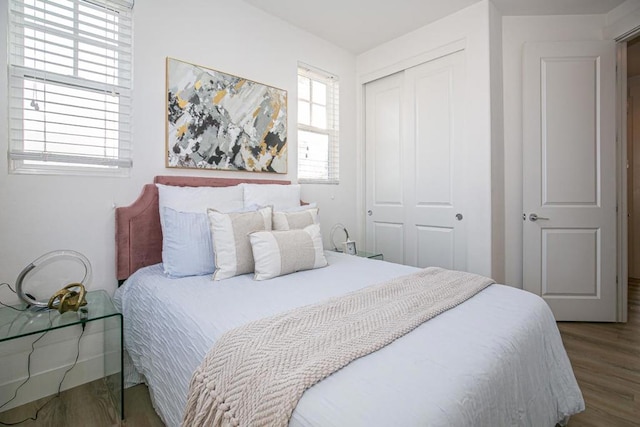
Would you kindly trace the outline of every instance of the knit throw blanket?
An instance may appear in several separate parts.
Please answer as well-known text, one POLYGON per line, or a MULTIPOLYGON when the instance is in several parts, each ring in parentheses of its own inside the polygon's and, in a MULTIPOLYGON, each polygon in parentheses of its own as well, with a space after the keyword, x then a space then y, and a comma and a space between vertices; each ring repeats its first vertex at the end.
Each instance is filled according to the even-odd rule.
POLYGON ((460 304, 494 282, 482 276, 432 267, 320 303, 294 309, 284 313, 249 323, 227 332, 217 341, 193 375, 182 426, 286 426, 299 400, 306 389, 355 360, 387 345, 437 315, 460 304))

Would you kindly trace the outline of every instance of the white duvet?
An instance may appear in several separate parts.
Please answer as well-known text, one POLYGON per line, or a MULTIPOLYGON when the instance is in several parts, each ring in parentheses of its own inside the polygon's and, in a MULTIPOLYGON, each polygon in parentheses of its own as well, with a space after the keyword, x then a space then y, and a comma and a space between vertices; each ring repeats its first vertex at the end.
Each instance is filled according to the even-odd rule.
MULTIPOLYGON (((431 320, 381 350, 353 362, 306 391, 293 412, 290 426, 552 426, 583 410, 584 404, 552 314, 544 301, 535 295, 503 285, 492 285, 471 299, 431 320)), ((146 378, 156 410, 168 426, 180 426, 191 375, 217 338, 226 331, 245 323, 295 307, 312 303, 412 272, 415 268, 326 251, 329 267, 256 282, 250 274, 215 282, 208 276, 169 279, 163 275, 161 264, 145 268, 137 272, 116 292, 115 299, 124 316, 125 345, 136 369, 146 378)))

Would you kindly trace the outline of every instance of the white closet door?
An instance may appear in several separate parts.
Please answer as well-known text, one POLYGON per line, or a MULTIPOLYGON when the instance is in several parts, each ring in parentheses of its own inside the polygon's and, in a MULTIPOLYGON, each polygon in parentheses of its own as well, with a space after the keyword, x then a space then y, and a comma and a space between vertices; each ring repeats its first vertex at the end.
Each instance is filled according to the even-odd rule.
POLYGON ((367 84, 365 89, 366 155, 366 204, 367 208, 366 223, 367 251, 382 252, 386 261, 405 264, 405 212, 407 208, 405 204, 405 165, 403 137, 403 112, 404 71, 372 82, 367 84))
POLYGON ((466 232, 461 197, 465 178, 464 169, 461 164, 464 150, 462 137, 463 115, 464 52, 460 51, 408 69, 401 73, 367 84, 365 92, 366 99, 367 209, 367 249, 383 253, 386 260, 422 267, 433 266, 462 270, 466 270, 466 232))

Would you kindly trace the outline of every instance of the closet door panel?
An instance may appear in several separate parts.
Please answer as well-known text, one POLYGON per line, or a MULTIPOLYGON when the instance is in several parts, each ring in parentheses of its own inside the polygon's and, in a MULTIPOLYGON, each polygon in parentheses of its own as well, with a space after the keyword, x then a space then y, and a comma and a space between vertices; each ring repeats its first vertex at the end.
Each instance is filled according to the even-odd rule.
POLYGON ((405 198, 404 175, 406 168, 403 164, 404 147, 403 142, 403 95, 404 73, 399 73, 368 83, 365 88, 366 124, 366 202, 367 210, 365 214, 366 222, 366 249, 372 252, 383 253, 385 260, 405 264, 405 229, 404 225, 405 209, 405 198))
POLYGON ((416 201, 417 205, 451 205, 452 201, 452 128, 452 90, 453 70, 449 67, 442 69, 437 69, 424 75, 417 75, 415 82, 415 160, 416 180, 415 185, 416 201))
POLYGON ((466 233, 461 194, 467 178, 463 167, 464 151, 462 133, 464 122, 464 51, 459 51, 366 84, 365 93, 366 209, 365 213, 366 235, 366 247, 368 251, 383 253, 386 260, 422 267, 436 266, 466 270, 466 233))
POLYGON ((413 154, 413 167, 405 172, 407 221, 415 232, 408 234, 406 238, 410 264, 422 267, 436 266, 466 270, 466 238, 461 193, 466 175, 461 163, 464 157, 462 134, 463 112, 464 52, 460 51, 405 70, 406 94, 412 98, 406 113, 408 130, 405 140, 406 151, 413 154))

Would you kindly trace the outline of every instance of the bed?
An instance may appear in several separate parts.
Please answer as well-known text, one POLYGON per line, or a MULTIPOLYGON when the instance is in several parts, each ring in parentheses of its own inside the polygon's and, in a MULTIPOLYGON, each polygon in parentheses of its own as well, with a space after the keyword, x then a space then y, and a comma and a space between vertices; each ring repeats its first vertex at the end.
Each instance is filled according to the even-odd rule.
MULTIPOLYGON (((462 304, 439 315, 378 351, 357 359, 307 390, 299 401, 290 419, 290 426, 386 426, 391 425, 472 426, 552 426, 566 423, 570 415, 584 410, 584 403, 552 314, 544 301, 532 294, 505 285, 493 284, 462 304)), ((148 183, 136 203, 116 210, 118 279, 125 281, 115 294, 116 303, 124 315, 124 341, 133 365, 148 385, 155 409, 168 427, 180 425, 184 412, 190 379, 210 348, 222 334, 245 323, 297 307, 310 304, 416 271, 417 268, 326 251, 327 267, 290 274, 259 282, 246 274, 215 282, 210 275, 170 278, 164 274, 161 262, 162 241, 156 186, 148 183)), ((182 186, 234 186, 240 180, 180 177, 155 177, 155 183, 182 186)), ((288 184, 284 181, 258 181, 262 183, 288 184)))

